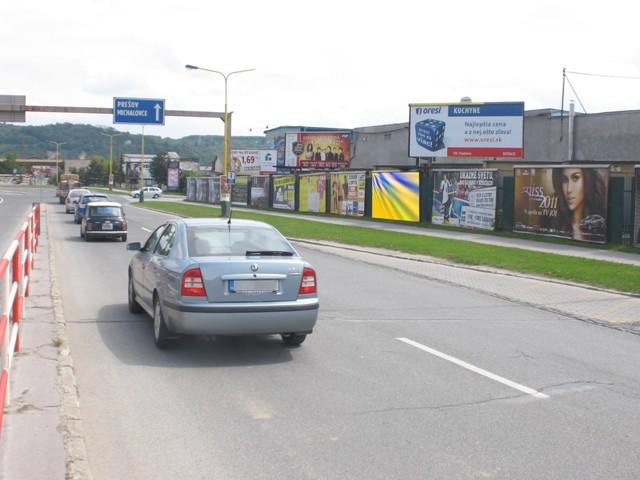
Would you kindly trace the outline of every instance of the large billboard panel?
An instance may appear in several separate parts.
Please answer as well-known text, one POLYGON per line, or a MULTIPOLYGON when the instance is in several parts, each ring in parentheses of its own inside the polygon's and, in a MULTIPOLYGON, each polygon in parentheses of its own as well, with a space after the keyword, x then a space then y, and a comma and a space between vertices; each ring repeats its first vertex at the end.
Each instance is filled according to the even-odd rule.
POLYGON ((472 228, 491 230, 495 229, 498 172, 492 169, 470 169, 466 170, 434 170, 434 181, 432 211, 432 224, 448 224, 466 228, 472 228))
POLYGON ((269 193, 269 176, 255 176, 251 178, 251 188, 250 203, 252 207, 263 208, 269 208, 269 203, 268 205, 269 199, 268 197, 269 193))
POLYGON ((219 177, 215 177, 208 177, 209 189, 208 203, 215 204, 220 204, 220 182, 219 177))
POLYGON ((571 165, 561 166, 524 166, 514 168, 514 231, 562 237, 582 241, 605 243, 607 238, 607 210, 609 171, 606 166, 571 165))
MULTIPOLYGON (((138 184, 140 180, 140 174, 141 164, 140 160, 131 160, 126 157, 123 166, 126 178, 128 183, 134 184, 138 184)), ((149 157, 145 157, 145 160, 143 166, 143 177, 145 181, 153 180, 150 170, 151 165, 153 157, 150 155, 149 157)))
POLYGON ((231 190, 231 201, 232 205, 243 206, 248 206, 249 184, 249 176, 244 175, 242 176, 237 176, 231 190))
POLYGON ((372 172, 372 218, 409 221, 418 222, 420 218, 420 181, 419 172, 372 172))
POLYGON ((299 180, 300 195, 299 204, 299 212, 313 212, 326 213, 326 175, 322 174, 323 175, 300 175, 299 180))
POLYGON ((523 146, 524 102, 502 102, 496 103, 417 104, 410 104, 409 139, 409 157, 465 157, 470 158, 487 157, 521 159, 524 153, 523 146))
POLYGON ((308 132, 304 133, 286 133, 285 167, 292 167, 322 169, 327 169, 348 168, 350 163, 350 140, 351 136, 349 133, 333 132, 308 132))
POLYGON ((230 151, 231 163, 231 170, 238 175, 256 175, 272 173, 276 173, 277 151, 275 150, 256 149, 250 150, 243 150, 235 149, 230 151))
POLYGON ((334 214, 352 216, 364 216, 365 212, 365 196, 366 172, 340 172, 340 173, 330 173, 330 213, 334 214))
POLYGON ((196 201, 205 203, 208 202, 209 196, 209 185, 208 178, 202 177, 198 177, 196 184, 196 201))
POLYGON ((273 208, 281 209, 294 210, 295 208, 295 176, 289 175, 283 176, 273 176, 273 208))

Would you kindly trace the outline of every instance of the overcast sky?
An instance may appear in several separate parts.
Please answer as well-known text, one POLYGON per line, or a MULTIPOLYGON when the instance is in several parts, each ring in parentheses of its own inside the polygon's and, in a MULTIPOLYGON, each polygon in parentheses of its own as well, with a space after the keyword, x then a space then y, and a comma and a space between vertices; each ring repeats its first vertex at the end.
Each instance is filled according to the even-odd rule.
MULTIPOLYGON (((296 125, 348 128, 408 121, 408 103, 457 101, 465 95, 476 101, 525 101, 525 109, 560 108, 563 66, 572 71, 640 77, 640 43, 637 36, 640 8, 636 1, 450 1, 399 0, 360 2, 325 0, 313 2, 292 1, 94 0, 3 0, 0 4, 0 94, 26 94, 28 105, 112 107, 113 97, 165 98, 167 109, 222 111, 224 107, 224 80, 209 72, 185 70, 186 63, 224 71, 253 68, 257 71, 230 77, 228 87, 229 109, 234 111, 233 135, 260 135, 267 126, 296 125)), ((588 112, 640 109, 640 81, 568 75, 588 112)), ((221 120, 167 117, 165 127, 145 127, 145 133, 177 138, 194 134, 223 134, 221 120)), ((114 125, 110 116, 27 113, 27 125, 66 122, 95 124, 140 133, 141 127, 114 125)), ((567 99, 574 96, 567 84, 567 99)))

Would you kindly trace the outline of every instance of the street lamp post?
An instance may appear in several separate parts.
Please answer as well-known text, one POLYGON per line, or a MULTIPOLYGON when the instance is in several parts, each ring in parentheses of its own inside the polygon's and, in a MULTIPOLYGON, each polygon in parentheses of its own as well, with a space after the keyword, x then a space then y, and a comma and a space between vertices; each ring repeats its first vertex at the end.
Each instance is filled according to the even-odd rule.
MULTIPOLYGON (((227 106, 227 83, 230 76, 234 74, 254 71, 254 68, 235 71, 230 72, 226 74, 216 70, 190 65, 185 65, 185 68, 193 70, 202 70, 221 75, 224 79, 224 92, 225 97, 224 104, 224 122, 225 126, 224 137, 223 168, 223 175, 226 177, 229 170, 229 161, 228 157, 229 153, 229 145, 231 133, 231 129, 229 123, 229 116, 227 106)), ((221 196, 221 216, 223 217, 228 216, 230 209, 230 198, 223 200, 221 196)))
POLYGON ((56 184, 59 185, 59 152, 60 146, 67 143, 68 142, 62 142, 48 141, 48 143, 51 143, 56 145, 56 184))
POLYGON ((108 176, 109 191, 112 191, 113 185, 113 172, 112 168, 113 160, 113 138, 117 136, 123 135, 122 133, 110 134, 102 133, 101 131, 101 135, 106 136, 110 138, 110 143, 109 141, 110 146, 109 167, 109 178, 108 176))

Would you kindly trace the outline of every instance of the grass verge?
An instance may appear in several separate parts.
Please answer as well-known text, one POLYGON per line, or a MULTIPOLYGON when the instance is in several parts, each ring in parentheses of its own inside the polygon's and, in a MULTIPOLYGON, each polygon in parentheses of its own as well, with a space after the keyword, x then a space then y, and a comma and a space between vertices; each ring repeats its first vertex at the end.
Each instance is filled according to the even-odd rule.
MULTIPOLYGON (((292 218, 234 210, 233 217, 258 220, 271 224, 288 237, 323 240, 347 244, 380 248, 436 257, 467 265, 487 266, 601 287, 619 291, 640 294, 640 267, 603 261, 538 252, 514 248, 487 245, 461 240, 444 239, 420 235, 374 230, 370 228, 336 225, 292 218)), ((188 217, 217 217, 220 213, 219 208, 157 201, 146 207, 188 217)))

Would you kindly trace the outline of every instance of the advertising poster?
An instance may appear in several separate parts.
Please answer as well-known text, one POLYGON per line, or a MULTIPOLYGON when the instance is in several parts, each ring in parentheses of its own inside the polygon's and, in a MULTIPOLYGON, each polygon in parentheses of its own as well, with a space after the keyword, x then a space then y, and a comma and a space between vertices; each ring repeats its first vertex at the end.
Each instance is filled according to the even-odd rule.
POLYGON ((195 177, 187 177, 187 188, 186 199, 189 201, 196 201, 196 196, 197 188, 196 184, 197 178, 195 177))
MULTIPOLYGON (((138 184, 140 180, 140 175, 141 161, 128 161, 125 157, 125 161, 124 165, 126 178, 128 183, 138 184)), ((148 162, 145 155, 144 168, 144 181, 149 180, 149 181, 153 179, 151 175, 150 170, 151 162, 154 156, 149 156, 148 162)))
POLYGON ((266 173, 276 173, 277 151, 275 150, 254 149, 252 150, 230 150, 231 164, 231 170, 238 175, 258 175, 266 173))
POLYGON ((231 190, 231 201, 232 205, 243 206, 248 206, 248 199, 249 189, 248 191, 250 177, 245 175, 241 176, 237 176, 231 190))
POLYGON ((633 244, 638 247, 640 247, 640 165, 636 165, 635 168, 635 200, 634 198, 635 218, 634 227, 633 244))
POLYGON ((269 176, 258 176, 251 178, 251 190, 250 203, 252 207, 261 208, 269 208, 268 202, 269 186, 269 176))
POLYGON ((490 169, 471 169, 467 170, 434 170, 434 179, 432 217, 432 224, 448 224, 466 228, 472 228, 491 230, 495 230, 498 171, 490 169))
POLYGON ((342 172, 330 174, 330 213, 339 215, 358 216, 364 216, 365 212, 365 190, 366 176, 365 172, 342 172))
POLYGON ((372 177, 372 218, 409 221, 418 222, 420 218, 419 172, 373 172, 372 177))
POLYGON ((215 204, 220 204, 220 186, 218 177, 208 177, 208 203, 215 204))
POLYGON ((524 102, 495 103, 418 104, 410 104, 409 137, 409 157, 467 157, 471 158, 484 157, 519 159, 523 158, 523 132, 524 102))
POLYGON ((308 132, 306 133, 300 133, 286 134, 285 166, 292 167, 323 169, 327 169, 348 168, 350 163, 350 134, 337 132, 308 132))
POLYGON ((176 191, 179 189, 180 177, 179 161, 175 160, 170 160, 167 164, 167 189, 170 191, 176 191))
POLYGON ((201 177, 197 177, 196 188, 197 188, 196 195, 196 201, 205 203, 208 202, 209 195, 208 188, 209 184, 208 183, 208 178, 201 177))
POLYGON ((607 236, 607 210, 609 171, 606 166, 580 165, 566 165, 562 166, 524 166, 514 168, 514 231, 555 236, 581 241, 605 243, 607 236))
POLYGON ((226 175, 219 175, 220 197, 220 202, 231 202, 231 185, 228 181, 226 175))
POLYGON ((300 175, 299 180, 300 195, 299 202, 299 212, 313 212, 326 213, 326 175, 322 175, 300 175))
POLYGON ((293 210, 295 209, 295 176, 275 176, 273 179, 273 208, 293 210))

